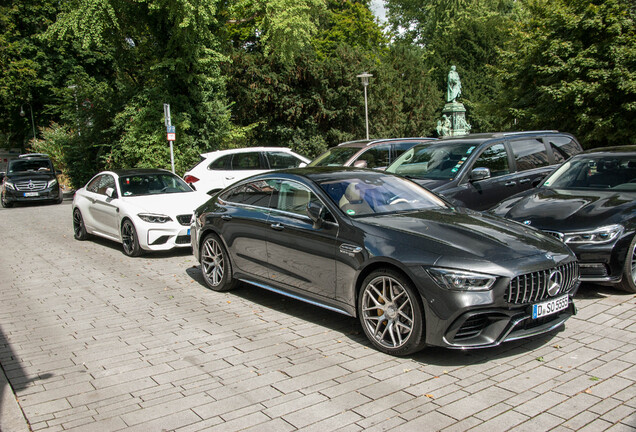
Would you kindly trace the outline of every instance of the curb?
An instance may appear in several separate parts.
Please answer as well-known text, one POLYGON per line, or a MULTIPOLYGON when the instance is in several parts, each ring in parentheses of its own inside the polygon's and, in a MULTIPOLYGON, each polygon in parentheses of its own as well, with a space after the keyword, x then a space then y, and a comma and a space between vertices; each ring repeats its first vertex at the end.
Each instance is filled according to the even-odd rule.
POLYGON ((3 368, 0 367, 0 431, 13 432, 30 432, 31 430, 17 401, 12 388, 7 379, 3 368))

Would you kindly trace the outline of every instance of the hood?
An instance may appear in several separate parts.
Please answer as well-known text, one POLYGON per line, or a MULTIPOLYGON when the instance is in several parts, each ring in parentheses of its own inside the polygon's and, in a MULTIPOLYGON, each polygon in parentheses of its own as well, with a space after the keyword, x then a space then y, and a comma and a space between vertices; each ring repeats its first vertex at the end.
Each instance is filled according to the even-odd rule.
POLYGON ((172 193, 137 196, 122 197, 120 200, 135 207, 138 212, 145 212, 150 213, 163 214, 174 217, 178 215, 191 214, 199 206, 211 197, 203 192, 192 191, 194 192, 172 193))
POLYGON ((633 218, 636 211, 636 193, 632 192, 601 190, 565 190, 542 188, 520 199, 509 207, 504 215, 509 218, 525 223, 537 228, 542 229, 561 231, 572 231, 583 230, 618 223, 624 223, 625 220, 633 218))
POLYGON ((519 260, 538 255, 544 256, 548 252, 558 260, 569 258, 572 254, 562 243, 543 234, 539 231, 499 217, 466 209, 439 209, 435 210, 360 218, 358 221, 381 228, 387 237, 394 239, 401 233, 405 235, 401 241, 413 248, 413 236, 420 238, 426 248, 444 257, 462 260, 486 261, 494 263, 501 263, 512 260, 519 260))

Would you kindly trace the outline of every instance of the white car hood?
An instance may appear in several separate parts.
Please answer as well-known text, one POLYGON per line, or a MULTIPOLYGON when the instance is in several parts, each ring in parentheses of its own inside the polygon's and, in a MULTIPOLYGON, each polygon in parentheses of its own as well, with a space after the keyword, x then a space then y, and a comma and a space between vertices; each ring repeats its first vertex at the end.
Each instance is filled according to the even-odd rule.
POLYGON ((194 210, 205 202, 210 199, 210 196, 202 192, 192 191, 194 192, 172 193, 123 197, 121 199, 129 209, 134 208, 136 212, 142 212, 167 215, 173 217, 178 215, 191 214, 194 210))

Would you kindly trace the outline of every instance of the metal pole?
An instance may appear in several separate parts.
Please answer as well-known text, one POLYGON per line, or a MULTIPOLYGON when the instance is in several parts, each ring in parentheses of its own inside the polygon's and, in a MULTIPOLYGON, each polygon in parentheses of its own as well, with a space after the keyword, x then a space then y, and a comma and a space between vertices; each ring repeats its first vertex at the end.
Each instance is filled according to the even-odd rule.
MULTIPOLYGON (((164 103, 164 120, 166 127, 171 126, 170 105, 164 103)), ((169 140, 170 148, 171 163, 172 173, 175 174, 174 154, 173 149, 173 141, 169 140)))
POLYGON ((33 112, 31 104, 29 103, 31 115, 32 125, 34 140, 36 139, 36 131, 35 127, 34 120, 33 112))
POLYGON ((365 114, 366 134, 366 139, 369 140, 369 133, 368 114, 367 94, 367 87, 365 84, 364 88, 365 104, 365 114))

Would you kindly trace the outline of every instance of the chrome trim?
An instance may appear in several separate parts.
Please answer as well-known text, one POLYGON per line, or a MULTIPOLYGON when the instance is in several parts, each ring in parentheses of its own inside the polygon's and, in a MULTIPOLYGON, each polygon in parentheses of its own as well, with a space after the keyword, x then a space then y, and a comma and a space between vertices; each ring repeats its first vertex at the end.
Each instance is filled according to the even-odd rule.
POLYGON ((293 294, 283 290, 275 288, 265 284, 252 281, 245 279, 239 278, 240 281, 274 292, 306 303, 316 306, 351 317, 352 315, 342 309, 332 306, 313 300, 308 299, 299 295, 293 294))

